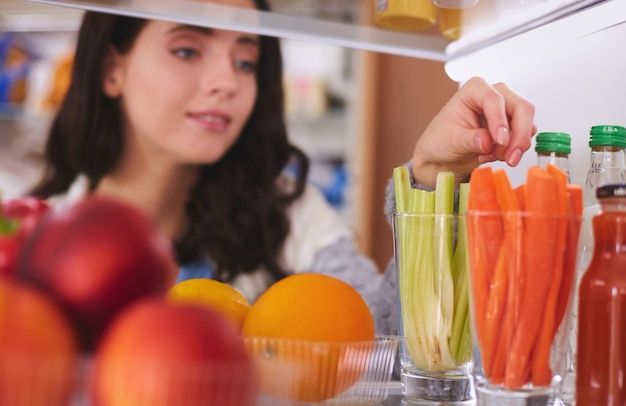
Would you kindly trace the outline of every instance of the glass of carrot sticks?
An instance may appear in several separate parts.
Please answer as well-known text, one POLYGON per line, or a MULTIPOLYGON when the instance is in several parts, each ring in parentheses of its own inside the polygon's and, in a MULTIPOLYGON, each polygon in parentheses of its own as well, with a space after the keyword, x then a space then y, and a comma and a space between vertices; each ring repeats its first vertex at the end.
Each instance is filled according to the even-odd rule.
POLYGON ((467 242, 470 264, 470 303, 474 348, 473 374, 478 405, 550 405, 558 398, 560 382, 566 369, 566 358, 572 298, 575 294, 575 278, 578 240, 582 217, 582 189, 578 186, 568 184, 565 173, 550 164, 546 169, 535 166, 528 168, 526 183, 512 188, 504 168, 495 170, 490 167, 478 167, 471 176, 466 217, 467 242))
MULTIPOLYGON (((455 213, 454 174, 447 172, 440 172, 435 191, 411 189, 407 167, 399 167, 394 170, 394 180, 397 210, 393 217, 394 245, 394 258, 398 280, 398 295, 401 342, 400 351, 401 377, 404 396, 410 400, 440 402, 461 402, 473 398, 469 368, 472 356, 471 329, 469 319, 469 261, 466 248, 463 217, 455 213)), ((468 184, 461 186, 459 207, 465 207, 468 184)))

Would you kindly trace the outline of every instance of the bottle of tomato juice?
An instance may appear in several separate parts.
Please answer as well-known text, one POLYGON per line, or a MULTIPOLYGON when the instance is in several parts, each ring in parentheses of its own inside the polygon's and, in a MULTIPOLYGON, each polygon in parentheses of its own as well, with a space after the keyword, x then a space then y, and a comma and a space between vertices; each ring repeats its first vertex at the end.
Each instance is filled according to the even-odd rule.
POLYGON ((621 406, 626 405, 626 183, 603 185, 596 190, 601 209, 592 219, 594 239, 594 248, 591 261, 579 284, 579 301, 575 398, 578 406, 592 405, 621 406))

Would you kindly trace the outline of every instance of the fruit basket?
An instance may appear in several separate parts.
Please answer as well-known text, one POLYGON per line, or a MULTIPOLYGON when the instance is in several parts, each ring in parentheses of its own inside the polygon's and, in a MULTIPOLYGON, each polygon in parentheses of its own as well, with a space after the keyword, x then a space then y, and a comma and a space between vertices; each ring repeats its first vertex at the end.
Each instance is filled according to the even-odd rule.
POLYGON ((373 341, 338 343, 252 337, 246 338, 245 342, 248 350, 253 356, 259 387, 259 406, 352 405, 377 405, 387 397, 387 385, 391 377, 400 337, 392 336, 377 336, 373 341))

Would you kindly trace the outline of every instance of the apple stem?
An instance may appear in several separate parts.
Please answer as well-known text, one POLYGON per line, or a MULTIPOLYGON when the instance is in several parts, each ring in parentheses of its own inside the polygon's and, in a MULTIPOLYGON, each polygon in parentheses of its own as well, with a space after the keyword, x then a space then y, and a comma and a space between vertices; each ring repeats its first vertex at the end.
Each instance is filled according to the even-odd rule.
MULTIPOLYGON (((2 209, 2 205, 0 203, 0 232, 0 236, 13 235, 18 231, 20 222, 18 220, 9 218, 5 216, 2 209)), ((1 195, 0 196, 0 202, 2 202, 1 195)))

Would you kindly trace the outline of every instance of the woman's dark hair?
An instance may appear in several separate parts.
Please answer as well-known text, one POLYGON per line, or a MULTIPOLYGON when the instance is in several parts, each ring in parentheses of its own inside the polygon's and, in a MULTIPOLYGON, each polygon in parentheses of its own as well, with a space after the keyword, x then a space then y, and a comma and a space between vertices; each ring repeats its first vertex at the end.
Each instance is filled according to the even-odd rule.
MULTIPOLYGON (((279 254, 290 228, 285 208, 303 193, 310 161, 303 152, 289 142, 283 114, 282 63, 278 38, 261 37, 257 75, 258 95, 253 111, 237 142, 218 163, 202 166, 198 181, 191 191, 186 207, 187 229, 175 246, 178 263, 184 264, 207 257, 217 266, 215 278, 226 281, 262 266, 277 280, 287 275, 279 262, 279 254), (277 181, 286 166, 293 164, 298 169, 293 187, 287 189, 277 181)), ((46 148, 47 163, 42 181, 32 193, 43 198, 65 192, 80 173, 87 175, 93 190, 101 179, 116 166, 124 148, 123 115, 119 100, 110 98, 103 94, 102 87, 106 58, 112 45, 121 54, 128 53, 147 20, 92 12, 86 12, 79 32, 70 87, 51 128, 46 148)), ((267 0, 254 0, 258 9, 268 10, 267 0)))

